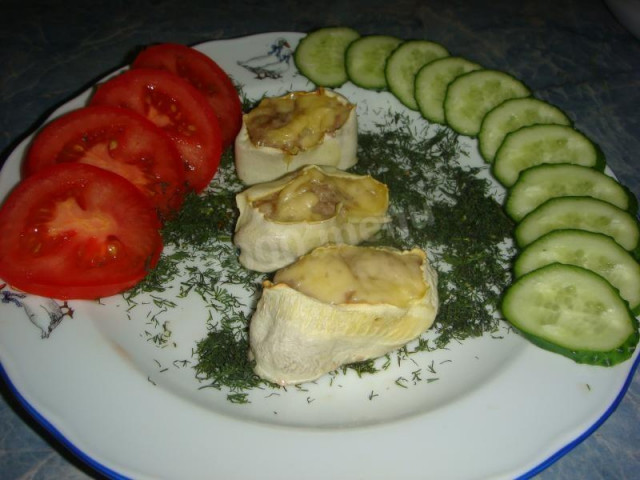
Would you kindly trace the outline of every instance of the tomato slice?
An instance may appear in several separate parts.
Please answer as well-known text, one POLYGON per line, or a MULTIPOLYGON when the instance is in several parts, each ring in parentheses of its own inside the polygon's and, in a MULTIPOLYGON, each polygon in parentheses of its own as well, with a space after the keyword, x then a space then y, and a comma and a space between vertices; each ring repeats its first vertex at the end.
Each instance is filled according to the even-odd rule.
POLYGON ((137 186, 154 204, 162 218, 169 217, 180 208, 184 197, 184 187, 185 177, 183 163, 176 147, 166 133, 138 113, 120 107, 104 106, 92 106, 75 110, 52 121, 37 134, 26 155, 23 172, 27 176, 56 163, 76 162, 89 164, 110 170, 126 178, 137 186))
POLYGON ((233 83, 225 71, 213 60, 203 53, 193 48, 180 44, 164 43, 148 47, 139 53, 132 64, 132 68, 152 68, 168 70, 180 76, 185 79, 205 95, 216 113, 219 121, 223 140, 223 148, 230 146, 234 141, 242 125, 242 107, 239 95, 233 83))
POLYGON ((95 166, 78 163, 62 163, 45 168, 23 180, 10 194, 0 209, 0 277, 14 287, 33 294, 62 299, 94 299, 119 293, 135 285, 156 265, 163 246, 159 231, 160 223, 153 206, 140 190, 119 175, 95 166))
POLYGON ((124 72, 100 85, 91 100, 89 105, 111 105, 128 108, 143 115, 167 133, 172 138, 185 164, 185 177, 188 184, 197 192, 202 191, 209 183, 217 171, 222 151, 221 133, 215 113, 202 94, 186 81, 174 74, 163 70, 141 68, 124 72))

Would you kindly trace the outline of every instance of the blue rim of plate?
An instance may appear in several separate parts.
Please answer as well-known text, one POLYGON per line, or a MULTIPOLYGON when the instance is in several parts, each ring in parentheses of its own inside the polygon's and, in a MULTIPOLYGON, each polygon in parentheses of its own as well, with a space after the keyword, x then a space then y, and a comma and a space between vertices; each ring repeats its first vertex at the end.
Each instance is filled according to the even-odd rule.
MULTIPOLYGON (((115 480, 130 480, 129 478, 105 466, 86 453, 72 442, 30 404, 13 383, 0 361, 0 375, 8 386, 11 392, 28 414, 58 442, 78 459, 99 473, 115 480)), ((528 471, 517 477, 517 480, 526 480, 541 472, 566 455, 596 431, 610 416, 616 410, 629 388, 640 361, 640 354, 635 360, 617 396, 604 413, 585 431, 545 460, 528 471)))
POLYGON ((52 436, 57 442, 78 459, 101 475, 118 480, 130 480, 129 477, 124 476, 103 465, 88 455, 80 448, 64 436, 62 432, 50 422, 35 408, 30 404, 13 383, 0 361, 0 375, 11 393, 18 402, 32 418, 52 436))

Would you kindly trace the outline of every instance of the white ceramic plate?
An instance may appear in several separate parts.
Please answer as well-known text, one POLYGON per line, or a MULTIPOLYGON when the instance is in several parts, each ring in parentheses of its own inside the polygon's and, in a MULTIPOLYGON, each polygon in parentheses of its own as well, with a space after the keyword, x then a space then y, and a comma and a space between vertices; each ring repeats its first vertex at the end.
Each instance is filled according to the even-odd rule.
MULTIPOLYGON (((3 374, 27 409, 65 445, 98 470, 110 476, 138 478, 384 479, 408 477, 450 479, 511 478, 535 473, 587 436, 612 412, 626 390, 639 356, 613 368, 588 367, 539 349, 504 329, 504 339, 484 337, 453 344, 446 350, 417 354, 412 360, 375 375, 359 378, 351 373, 286 391, 253 390, 246 405, 230 404, 224 391, 201 387, 189 365, 195 343, 206 335, 207 307, 194 296, 176 300, 174 284, 163 295, 178 304, 166 312, 149 298, 131 310, 121 296, 109 298, 100 303, 76 301, 68 302, 75 314, 64 316, 47 337, 49 318, 43 307, 58 316, 66 311, 62 303, 31 296, 19 297, 5 286, 0 292, 0 358, 3 374), (167 321, 171 328, 171 343, 162 349, 148 339, 167 321), (399 388, 394 381, 403 375, 407 380, 418 367, 423 381, 407 382, 410 388, 399 388)), ((202 44, 196 47, 216 60, 243 87, 249 99, 312 87, 296 73, 291 54, 302 34, 272 33, 202 44)), ((406 112, 390 94, 369 92, 347 85, 338 90, 357 104, 362 129, 371 128, 379 112, 390 109, 406 112)), ((16 182, 27 139, 11 154, 0 176, 0 193, 3 198, 16 182)), ((482 166, 473 141, 462 139, 471 154, 459 160, 482 166)), ((62 106, 53 116, 84 104, 89 92, 62 106)), ((411 112, 415 124, 424 120, 411 112)))

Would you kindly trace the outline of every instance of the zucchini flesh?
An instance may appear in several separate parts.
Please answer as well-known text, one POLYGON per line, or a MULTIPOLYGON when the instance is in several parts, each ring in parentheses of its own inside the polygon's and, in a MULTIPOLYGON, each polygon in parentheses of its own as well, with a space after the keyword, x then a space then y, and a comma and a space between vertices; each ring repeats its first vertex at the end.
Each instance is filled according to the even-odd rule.
POLYGON ((604 159, 602 154, 595 144, 580 132, 569 126, 554 124, 526 126, 507 134, 496 154, 492 166, 492 171, 495 177, 505 186, 510 187, 516 182, 519 174, 524 170, 536 165, 552 163, 567 163, 585 166, 603 170, 605 165, 604 159))
POLYGON ((630 358, 638 342, 638 325, 626 302, 619 296, 617 291, 601 276, 580 267, 555 263, 533 271, 516 280, 506 291, 501 306, 504 317, 527 338, 538 346, 566 356, 577 362, 606 366, 614 365, 630 358))
POLYGON ((421 68, 416 75, 415 82, 415 96, 418 107, 423 117, 432 123, 445 124, 445 117, 443 105, 446 91, 448 84, 457 77, 468 72, 481 69, 481 66, 462 57, 445 57, 431 62, 421 68))
POLYGON ((507 134, 524 126, 536 124, 553 124, 570 125, 571 121, 562 110, 544 101, 531 97, 508 99, 487 113, 482 122, 478 138, 478 143, 481 155, 489 164, 494 160, 495 154, 507 134))
POLYGON ((385 75, 389 90, 407 107, 413 110, 418 110, 418 106, 414 95, 415 87, 415 77, 420 68, 434 60, 449 56, 449 54, 445 47, 437 43, 424 40, 410 40, 402 43, 392 53, 387 60, 385 68, 385 75))
POLYGON ((445 95, 444 108, 446 123, 457 133, 473 137, 478 135, 483 118, 489 111, 507 99, 525 97, 529 96, 531 92, 521 81, 502 71, 482 69, 470 72, 459 76, 449 84, 445 95))
POLYGON ((627 251, 633 251, 637 249, 640 236, 637 220, 627 212, 607 202, 589 197, 560 197, 550 199, 525 216, 515 229, 515 238, 519 247, 525 247, 543 235, 554 230, 565 229, 578 229, 601 233, 610 236, 627 251))
POLYGON ((585 268, 603 277, 619 291, 621 297, 628 302, 630 307, 634 313, 640 313, 640 265, 629 252, 624 249, 611 238, 602 234, 580 230, 567 229, 553 231, 543 236, 529 245, 519 254, 514 263, 514 274, 518 278, 534 270, 553 263, 569 264, 585 268))
POLYGON ((508 192, 505 204, 505 210, 510 217, 517 222, 544 202, 552 198, 566 196, 588 196, 612 203, 618 207, 631 212, 635 205, 627 189, 611 177, 595 169, 573 164, 542 164, 530 168, 522 172, 515 183, 508 192))
POLYGON ((387 84, 385 74, 385 66, 388 57, 403 40, 394 37, 385 35, 369 35, 357 39, 350 44, 347 49, 345 55, 345 60, 346 72, 351 82, 358 86, 366 89, 379 90, 383 90, 387 88, 387 84))
POLYGON ((359 32, 347 27, 325 27, 312 32, 300 40, 294 54, 294 62, 299 71, 312 82, 318 86, 331 87, 338 87, 345 83, 348 79, 344 60, 345 52, 350 43, 359 38, 359 32))

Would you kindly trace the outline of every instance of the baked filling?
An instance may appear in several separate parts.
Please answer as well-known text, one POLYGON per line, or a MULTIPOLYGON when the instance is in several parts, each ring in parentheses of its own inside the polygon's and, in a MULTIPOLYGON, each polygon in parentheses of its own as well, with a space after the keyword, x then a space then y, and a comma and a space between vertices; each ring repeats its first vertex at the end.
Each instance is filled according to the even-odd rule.
POLYGON ((408 306, 411 302, 424 297, 428 287, 424 280, 422 268, 425 259, 414 253, 402 253, 389 250, 366 247, 340 246, 342 248, 320 248, 301 258, 293 264, 278 271, 275 276, 274 283, 285 283, 290 287, 308 296, 329 304, 351 304, 356 303, 379 304, 388 304, 403 308, 408 306))
POLYGON ((326 95, 323 89, 319 89, 312 92, 293 92, 283 96, 263 99, 256 108, 244 116, 249 138, 254 145, 279 149, 290 155, 294 155, 301 151, 305 151, 321 143, 326 134, 332 134, 343 126, 347 120, 354 105, 345 102, 334 96, 326 95))
POLYGON ((321 221, 335 216, 338 212, 338 206, 342 206, 342 213, 352 218, 364 218, 379 214, 387 209, 388 195, 386 186, 369 176, 354 177, 327 175, 320 168, 304 168, 287 184, 280 190, 253 201, 252 206, 264 214, 267 219, 278 222, 286 222, 321 221))

